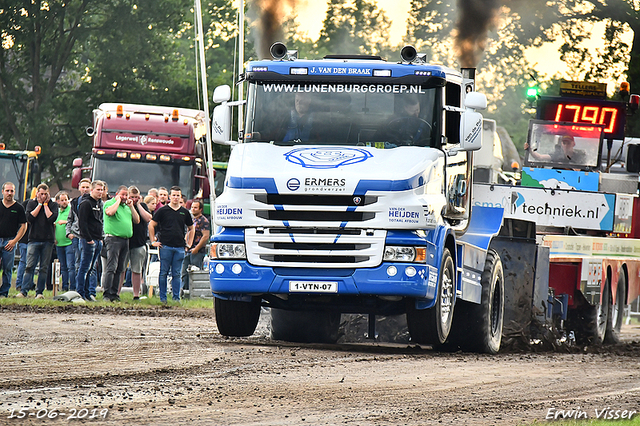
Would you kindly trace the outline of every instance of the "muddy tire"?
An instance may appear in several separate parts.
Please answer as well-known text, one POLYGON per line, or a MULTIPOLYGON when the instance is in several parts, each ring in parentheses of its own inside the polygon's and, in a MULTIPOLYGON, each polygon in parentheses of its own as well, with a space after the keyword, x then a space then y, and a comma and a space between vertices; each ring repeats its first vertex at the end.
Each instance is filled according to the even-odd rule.
POLYGON ((580 344, 588 344, 601 345, 604 341, 609 320, 609 314, 611 310, 610 276, 607 280, 603 288, 602 299, 602 304, 595 305, 591 305, 585 300, 575 309, 569 311, 567 325, 567 329, 575 332, 576 341, 580 344))
POLYGON ((626 297, 626 276, 623 270, 621 271, 618 278, 616 299, 611 304, 611 308, 609 312, 605 337, 604 342, 607 343, 619 343, 621 326, 623 321, 626 297))
POLYGON ((301 343, 336 343, 339 337, 339 332, 341 317, 340 312, 333 312, 313 311, 309 312, 293 311, 271 308, 271 338, 275 340, 280 340, 301 343))
POLYGON ((438 346, 445 343, 450 333, 452 324, 455 292, 455 270, 453 260, 448 249, 444 248, 441 266, 435 306, 428 309, 416 309, 414 300, 409 299, 407 309, 407 324, 412 341, 419 344, 427 344, 438 346))
POLYGON ((486 258, 481 280, 482 287, 481 304, 477 304, 465 301, 456 302, 456 311, 451 334, 448 340, 442 348, 448 351, 455 351, 459 350, 495 354, 500 350, 504 318, 504 299, 505 295, 503 266, 499 256, 494 250, 489 250, 486 258))
POLYGON ((224 300, 218 298, 214 298, 214 308, 217 326, 220 334, 224 336, 237 337, 249 336, 253 334, 257 326, 260 314, 261 304, 261 299, 253 296, 250 302, 224 300))

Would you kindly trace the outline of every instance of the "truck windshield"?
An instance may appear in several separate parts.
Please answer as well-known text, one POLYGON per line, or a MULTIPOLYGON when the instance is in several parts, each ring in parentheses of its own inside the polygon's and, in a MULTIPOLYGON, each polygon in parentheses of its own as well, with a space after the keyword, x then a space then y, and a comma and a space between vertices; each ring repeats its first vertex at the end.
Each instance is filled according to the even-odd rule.
POLYGON ((119 186, 124 185, 129 186, 133 185, 137 186, 142 194, 146 194, 150 188, 166 187, 167 188, 176 185, 181 188, 183 194, 190 198, 193 197, 193 185, 191 177, 191 170, 194 165, 185 165, 118 161, 106 159, 101 159, 95 158, 93 166, 93 177, 97 180, 102 180, 106 182, 111 193, 115 192, 119 186))
POLYGON ((15 198, 21 201, 22 195, 20 190, 24 187, 20 184, 24 181, 25 165, 25 161, 18 158, 20 157, 0 157, 0 183, 9 182, 13 182, 16 188, 15 198))
POLYGON ((599 149, 602 139, 603 126, 577 126, 573 124, 541 122, 531 119, 528 140, 529 147, 525 161, 525 165, 529 166, 587 170, 597 168, 599 164, 599 149))
POLYGON ((257 82, 249 85, 245 142, 265 142, 283 145, 308 144, 374 146, 380 148, 393 148, 399 146, 437 146, 438 119, 435 106, 437 89, 417 85, 333 83, 275 83, 257 82))

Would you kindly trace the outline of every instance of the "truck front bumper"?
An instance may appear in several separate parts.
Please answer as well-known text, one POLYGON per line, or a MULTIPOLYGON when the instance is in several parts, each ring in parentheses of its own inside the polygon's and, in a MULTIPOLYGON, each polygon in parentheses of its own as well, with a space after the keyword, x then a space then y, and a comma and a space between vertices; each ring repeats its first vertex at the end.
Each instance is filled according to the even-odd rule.
MULTIPOLYGON (((245 260, 231 261, 211 260, 209 265, 211 289, 214 294, 223 297, 230 295, 290 294, 290 282, 314 283, 323 282, 337 283, 337 289, 331 293, 309 291, 305 294, 396 296, 429 299, 434 299, 438 276, 437 269, 429 265, 410 263, 382 263, 379 267, 369 268, 339 269, 287 268, 256 267, 250 264, 245 260)), ((298 291, 294 294, 302 294, 298 291)))

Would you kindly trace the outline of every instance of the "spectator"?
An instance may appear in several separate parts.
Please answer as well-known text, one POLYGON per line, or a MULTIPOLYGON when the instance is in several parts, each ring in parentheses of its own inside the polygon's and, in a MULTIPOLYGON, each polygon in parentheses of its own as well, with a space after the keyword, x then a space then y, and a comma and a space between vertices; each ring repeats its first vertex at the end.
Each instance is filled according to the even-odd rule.
POLYGON ((203 262, 205 255, 205 248, 210 236, 210 225, 208 220, 203 214, 203 204, 202 200, 193 200, 191 207, 191 211, 193 218, 195 234, 192 245, 188 249, 183 263, 181 276, 183 285, 183 289, 189 289, 189 277, 187 269, 189 265, 195 265, 199 268, 202 268, 203 262))
POLYGON ((15 253, 14 249, 26 231, 27 227, 27 219, 22 205, 14 200, 15 190, 15 185, 10 182, 5 182, 2 186, 3 199, 0 205, 0 245, 1 249, 0 268, 2 271, 2 284, 0 287, 0 297, 7 297, 11 286, 11 282, 15 253))
POLYGON ((131 272, 131 280, 133 292, 133 299, 138 301, 140 294, 142 276, 146 262, 147 254, 147 240, 148 224, 152 218, 151 210, 145 203, 141 201, 141 196, 137 186, 129 186, 129 197, 138 213, 140 217, 139 223, 134 223, 133 228, 133 235, 129 241, 129 253, 131 272))
MULTIPOLYGON (((90 196, 91 188, 91 181, 87 178, 83 178, 79 184, 80 195, 70 201, 70 211, 67 219, 66 230, 67 237, 71 240, 72 249, 74 253, 74 262, 75 266, 74 281, 75 282, 80 263, 81 251, 79 245, 79 234, 78 209, 80 203, 90 196)), ((94 288, 97 286, 97 276, 94 269, 90 279, 94 288)))
MULTIPOLYGON (((145 203, 149 207, 149 211, 153 213, 155 212, 157 205, 157 197, 155 197, 151 195, 147 195, 145 198, 145 203)), ((150 262, 157 262, 158 260, 158 256, 156 253, 152 253, 150 257, 150 262)), ((156 238, 159 239, 159 232, 156 232, 156 238)))
POLYGON ((55 197, 59 207, 58 219, 55 223, 55 239, 57 255, 61 266, 62 284, 62 290, 66 291, 70 290, 75 291, 76 285, 75 256, 72 244, 72 240, 67 237, 66 230, 66 226, 71 209, 68 193, 64 191, 60 191, 55 197))
MULTIPOLYGON (((22 285, 25 267, 26 267, 27 252, 29 232, 29 225, 27 221, 27 227, 25 232, 18 244, 18 252, 20 257, 17 269, 16 282, 16 291, 20 291, 22 285)), ((22 208, 26 211, 26 206, 30 199, 26 199, 22 204, 22 208)), ((25 219, 26 221, 26 214, 25 219)))
POLYGON ((193 228, 193 222, 190 212, 180 205, 181 191, 180 187, 174 186, 171 190, 169 204, 157 210, 149 224, 149 237, 153 246, 159 248, 160 260, 159 288, 160 298, 163 303, 167 303, 167 276, 170 269, 172 276, 172 299, 179 302, 181 285, 180 277, 185 253, 185 228, 187 229, 186 236, 186 246, 191 247, 194 235, 193 228), (160 240, 156 240, 156 227, 160 230, 160 240))
POLYGON ((103 228, 102 196, 105 185, 103 181, 95 181, 91 183, 91 189, 90 196, 85 199, 79 206, 78 212, 81 258, 76 281, 76 290, 86 301, 96 301, 95 294, 91 294, 91 290, 88 281, 92 271, 95 267, 102 248, 103 228))
POLYGON ((126 267, 126 262, 129 250, 129 240, 133 235, 133 225, 140 223, 140 217, 137 210, 129 196, 129 192, 127 186, 119 186, 116 196, 107 201, 104 206, 104 226, 105 238, 104 242, 107 249, 107 262, 106 267, 103 271, 103 298, 112 302, 120 301, 119 295, 120 281, 122 275, 126 267))
POLYGON ((157 199, 158 197, 158 189, 156 188, 150 188, 148 191, 147 196, 152 196, 157 199))
POLYGON ((158 198, 157 196, 158 202, 156 207, 156 211, 160 209, 162 207, 168 204, 169 193, 165 187, 160 187, 158 191, 158 198))
POLYGON ((144 203, 146 204, 150 211, 154 212, 157 205, 157 198, 151 195, 147 195, 144 199, 144 203))
POLYGON ((43 183, 37 186, 36 198, 29 201, 27 205, 26 212, 27 220, 31 226, 27 251, 27 261, 23 281, 20 292, 16 297, 26 297, 31 289, 33 284, 33 277, 36 264, 40 262, 36 291, 36 298, 43 298, 43 294, 47 280, 47 276, 50 265, 50 261, 55 239, 55 224, 58 214, 58 206, 56 202, 51 200, 48 186, 43 183))

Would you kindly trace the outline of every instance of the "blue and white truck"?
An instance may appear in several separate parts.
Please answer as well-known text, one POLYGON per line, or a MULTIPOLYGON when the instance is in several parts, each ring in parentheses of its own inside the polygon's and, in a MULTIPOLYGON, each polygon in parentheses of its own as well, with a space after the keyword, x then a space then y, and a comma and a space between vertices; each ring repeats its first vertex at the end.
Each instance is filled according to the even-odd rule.
POLYGON ((454 70, 443 66, 426 64, 425 57, 409 45, 402 50, 400 62, 388 62, 378 57, 333 55, 317 60, 299 60, 280 43, 272 47, 273 60, 250 61, 243 78, 247 95, 244 128, 237 141, 230 140, 232 106, 228 85, 215 88, 212 132, 215 143, 232 145, 224 191, 216 200, 209 268, 218 330, 225 336, 246 336, 254 333, 262 306, 270 307, 272 338, 293 341, 336 342, 342 312, 374 315, 406 315, 412 341, 437 346, 454 344, 477 351, 495 353, 500 349, 505 311, 505 279, 499 252, 492 246, 503 226, 503 209, 471 206, 473 154, 482 145, 482 109, 486 108, 486 97, 474 90, 475 69, 454 70))

